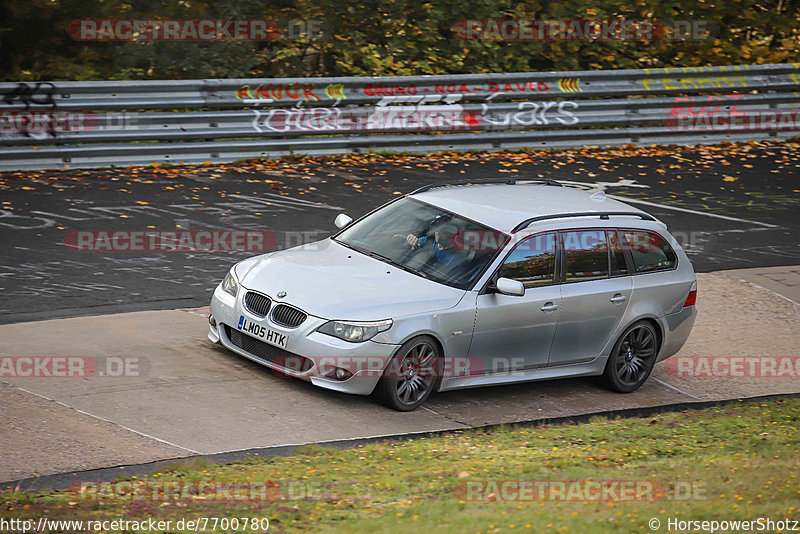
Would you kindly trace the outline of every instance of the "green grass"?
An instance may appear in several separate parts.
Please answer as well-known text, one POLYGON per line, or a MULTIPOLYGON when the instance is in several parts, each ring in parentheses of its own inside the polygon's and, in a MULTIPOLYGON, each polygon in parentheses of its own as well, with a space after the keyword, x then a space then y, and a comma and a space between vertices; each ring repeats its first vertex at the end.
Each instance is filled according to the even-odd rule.
POLYGON ((200 482, 220 482, 268 486, 267 497, 249 501, 216 500, 186 496, 178 501, 82 497, 74 490, 25 494, 6 492, 0 495, 0 517, 83 519, 225 517, 268 517, 272 523, 269 532, 342 531, 350 534, 380 532, 581 532, 653 532, 647 524, 652 517, 661 519, 660 532, 666 532, 667 520, 800 519, 800 399, 740 403, 712 409, 663 414, 647 418, 611 420, 598 418, 583 424, 540 427, 511 427, 488 433, 460 432, 440 437, 376 444, 344 451, 308 445, 287 458, 249 460, 226 465, 200 464, 181 466, 145 479, 149 487, 179 483, 184 487, 197 488, 200 482), (556 493, 551 499, 507 500, 482 488, 489 481, 649 481, 658 489, 649 500, 562 498, 556 493), (482 486, 475 497, 468 499, 464 492, 467 483, 482 486))

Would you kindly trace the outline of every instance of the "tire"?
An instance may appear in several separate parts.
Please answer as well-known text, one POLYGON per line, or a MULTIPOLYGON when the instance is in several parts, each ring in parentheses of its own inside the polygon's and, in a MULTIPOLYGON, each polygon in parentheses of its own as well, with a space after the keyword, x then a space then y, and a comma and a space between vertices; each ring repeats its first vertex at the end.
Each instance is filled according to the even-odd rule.
POLYGON ((437 343, 432 337, 424 335, 410 339, 400 347, 387 366, 381 379, 376 388, 376 396, 383 404, 397 411, 413 411, 425 402, 432 392, 437 389, 440 382, 440 364, 442 355, 437 343))
POLYGON ((648 378, 655 364, 659 348, 658 335, 653 325, 647 321, 640 321, 628 327, 619 338, 612 350, 602 377, 603 385, 614 392, 629 393, 638 389, 648 378))

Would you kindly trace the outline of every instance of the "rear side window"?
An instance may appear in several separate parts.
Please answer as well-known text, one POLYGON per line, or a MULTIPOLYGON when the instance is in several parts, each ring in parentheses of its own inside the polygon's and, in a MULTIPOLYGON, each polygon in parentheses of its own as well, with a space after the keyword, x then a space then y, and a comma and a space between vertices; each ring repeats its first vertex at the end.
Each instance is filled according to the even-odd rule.
POLYGON ((606 232, 602 230, 582 230, 562 232, 563 245, 565 257, 565 281, 590 280, 594 279, 605 278, 609 276, 609 253, 606 232))
POLYGON ((627 264, 617 231, 613 230, 606 232, 609 240, 611 269, 611 276, 615 276, 628 275, 629 273, 627 264))
POLYGON ((676 253, 660 234, 650 231, 644 231, 622 230, 624 244, 630 251, 633 259, 635 270, 638 273, 673 269, 677 262, 676 253))
POLYGON ((550 233, 536 235, 523 241, 512 251, 498 271, 498 276, 520 281, 527 288, 535 287, 549 284, 554 281, 555 265, 555 233, 550 233))

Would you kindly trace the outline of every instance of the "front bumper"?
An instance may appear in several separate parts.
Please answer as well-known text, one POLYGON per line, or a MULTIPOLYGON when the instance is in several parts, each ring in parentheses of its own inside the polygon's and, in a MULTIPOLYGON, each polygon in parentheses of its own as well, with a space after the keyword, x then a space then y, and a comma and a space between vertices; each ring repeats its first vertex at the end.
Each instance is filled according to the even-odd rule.
MULTIPOLYGON (((243 296, 247 289, 241 287, 236 298, 224 292, 217 286, 210 304, 211 316, 216 324, 210 324, 208 337, 211 341, 220 343, 229 350, 285 375, 309 381, 314 385, 351 394, 368 395, 373 391, 385 368, 397 349, 398 345, 369 341, 361 343, 352 343, 315 331, 328 320, 310 315, 298 328, 286 328, 271 321, 270 316, 261 318, 249 312, 243 305, 243 296), (287 340, 286 349, 275 348, 273 352, 290 357, 299 356, 310 360, 310 365, 282 365, 283 357, 268 359, 235 344, 226 331, 225 325, 233 331, 238 331, 238 324, 242 316, 248 321, 286 336, 287 340), (348 370, 353 375, 346 379, 340 380, 323 376, 336 367, 348 370)), ((259 343, 266 342, 240 331, 235 337, 248 336, 247 345, 252 347, 254 340, 259 343)))

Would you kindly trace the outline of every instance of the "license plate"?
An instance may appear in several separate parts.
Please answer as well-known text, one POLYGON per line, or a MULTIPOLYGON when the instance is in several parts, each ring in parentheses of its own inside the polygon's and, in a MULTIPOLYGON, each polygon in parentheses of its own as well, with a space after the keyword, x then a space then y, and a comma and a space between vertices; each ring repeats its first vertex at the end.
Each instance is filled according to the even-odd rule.
POLYGON ((247 320, 244 316, 240 316, 238 326, 238 330, 263 340, 268 343, 285 349, 287 346, 287 336, 278 332, 252 322, 247 320))

